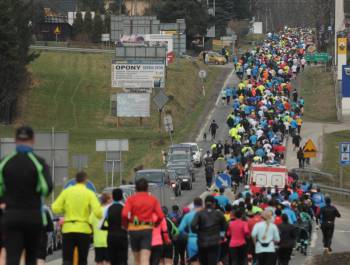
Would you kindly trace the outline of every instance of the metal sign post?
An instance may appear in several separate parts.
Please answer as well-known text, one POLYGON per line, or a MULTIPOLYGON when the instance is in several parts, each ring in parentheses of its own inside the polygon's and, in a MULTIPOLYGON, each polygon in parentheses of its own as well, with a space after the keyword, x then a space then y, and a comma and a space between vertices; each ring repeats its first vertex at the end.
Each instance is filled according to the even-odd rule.
POLYGON ((114 182, 115 172, 119 172, 120 182, 121 186, 123 182, 122 173, 122 151, 129 151, 129 144, 127 139, 97 139, 96 142, 96 152, 105 152, 106 155, 104 164, 105 168, 106 178, 106 186, 108 186, 108 174, 111 173, 111 185, 114 186, 115 180, 114 182))
POLYGON ((159 92, 153 99, 154 102, 158 108, 159 112, 159 116, 158 125, 160 132, 161 130, 161 120, 162 112, 163 108, 165 105, 169 100, 168 96, 167 96, 163 90, 160 90, 159 92))
POLYGON ((205 78, 207 77, 207 73, 206 70, 200 70, 198 73, 198 75, 202 82, 202 93, 205 98, 206 93, 205 92, 205 85, 204 87, 205 78))
POLYGON ((343 185, 343 176, 344 166, 349 166, 350 164, 350 142, 341 142, 339 146, 340 155, 339 156, 340 169, 339 176, 339 185, 342 189, 343 185))
POLYGON ((173 143, 172 134, 174 130, 173 124, 172 117, 170 114, 166 114, 168 115, 165 115, 164 120, 164 126, 167 133, 169 133, 170 138, 171 142, 172 145, 173 143))

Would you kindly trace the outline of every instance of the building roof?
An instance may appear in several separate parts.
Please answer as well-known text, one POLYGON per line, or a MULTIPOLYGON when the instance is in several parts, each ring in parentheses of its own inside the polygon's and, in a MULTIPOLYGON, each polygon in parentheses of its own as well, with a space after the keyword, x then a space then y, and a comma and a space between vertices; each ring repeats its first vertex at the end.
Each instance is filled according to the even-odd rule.
POLYGON ((59 15, 68 15, 66 14, 70 11, 74 11, 76 10, 77 0, 34 0, 34 2, 40 3, 45 7, 52 9, 54 11, 59 15))

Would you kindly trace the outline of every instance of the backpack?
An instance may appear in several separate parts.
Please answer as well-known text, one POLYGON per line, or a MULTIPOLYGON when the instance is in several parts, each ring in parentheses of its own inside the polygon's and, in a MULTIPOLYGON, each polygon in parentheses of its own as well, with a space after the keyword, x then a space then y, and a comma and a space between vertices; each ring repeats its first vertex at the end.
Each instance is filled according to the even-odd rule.
POLYGON ((166 217, 168 232, 170 237, 172 241, 176 240, 179 236, 180 232, 179 234, 179 230, 178 228, 170 218, 166 217))

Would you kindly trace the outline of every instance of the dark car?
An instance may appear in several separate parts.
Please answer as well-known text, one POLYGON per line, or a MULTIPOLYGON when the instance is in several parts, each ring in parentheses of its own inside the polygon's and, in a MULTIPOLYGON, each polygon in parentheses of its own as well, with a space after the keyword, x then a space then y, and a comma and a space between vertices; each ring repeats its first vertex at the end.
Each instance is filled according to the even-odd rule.
POLYGON ((141 170, 137 171, 134 178, 134 182, 135 182, 142 178, 146 179, 149 183, 153 183, 161 186, 168 185, 170 184, 170 180, 169 175, 167 171, 163 169, 147 169, 145 170, 141 170))
POLYGON ((172 167, 181 165, 184 167, 188 168, 192 178, 192 181, 195 182, 195 174, 193 164, 193 158, 191 153, 183 151, 174 151, 169 155, 167 163, 167 167, 168 169, 172 167))
POLYGON ((113 190, 117 188, 119 188, 123 191, 123 195, 124 201, 125 202, 128 197, 135 193, 135 190, 134 185, 122 185, 118 187, 108 187, 104 188, 102 192, 104 193, 108 193, 112 194, 113 190))
POLYGON ((174 171, 176 175, 180 182, 180 185, 181 189, 193 190, 192 189, 192 178, 188 168, 181 166, 176 167, 176 166, 171 169, 170 170, 174 171))

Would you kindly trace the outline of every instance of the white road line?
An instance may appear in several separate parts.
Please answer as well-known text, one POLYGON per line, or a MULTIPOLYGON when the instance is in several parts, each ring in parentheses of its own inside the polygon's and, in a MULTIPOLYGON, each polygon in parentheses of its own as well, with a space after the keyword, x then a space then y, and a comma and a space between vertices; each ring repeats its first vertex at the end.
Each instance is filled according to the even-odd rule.
MULTIPOLYGON (((214 108, 212 109, 210 113, 207 117, 204 125, 200 131, 196 138, 196 141, 197 143, 201 141, 205 131, 206 131, 209 125, 209 123, 212 119, 212 117, 215 111, 216 105, 217 107, 220 101, 221 96, 221 92, 220 92, 216 101, 214 108)), ((230 79, 233 75, 235 71, 234 68, 232 70, 226 79, 224 83, 223 88, 226 87, 230 80, 230 79)))
POLYGON ((314 248, 316 245, 317 240, 318 238, 318 234, 316 229, 314 229, 312 233, 311 239, 310 248, 314 248))

